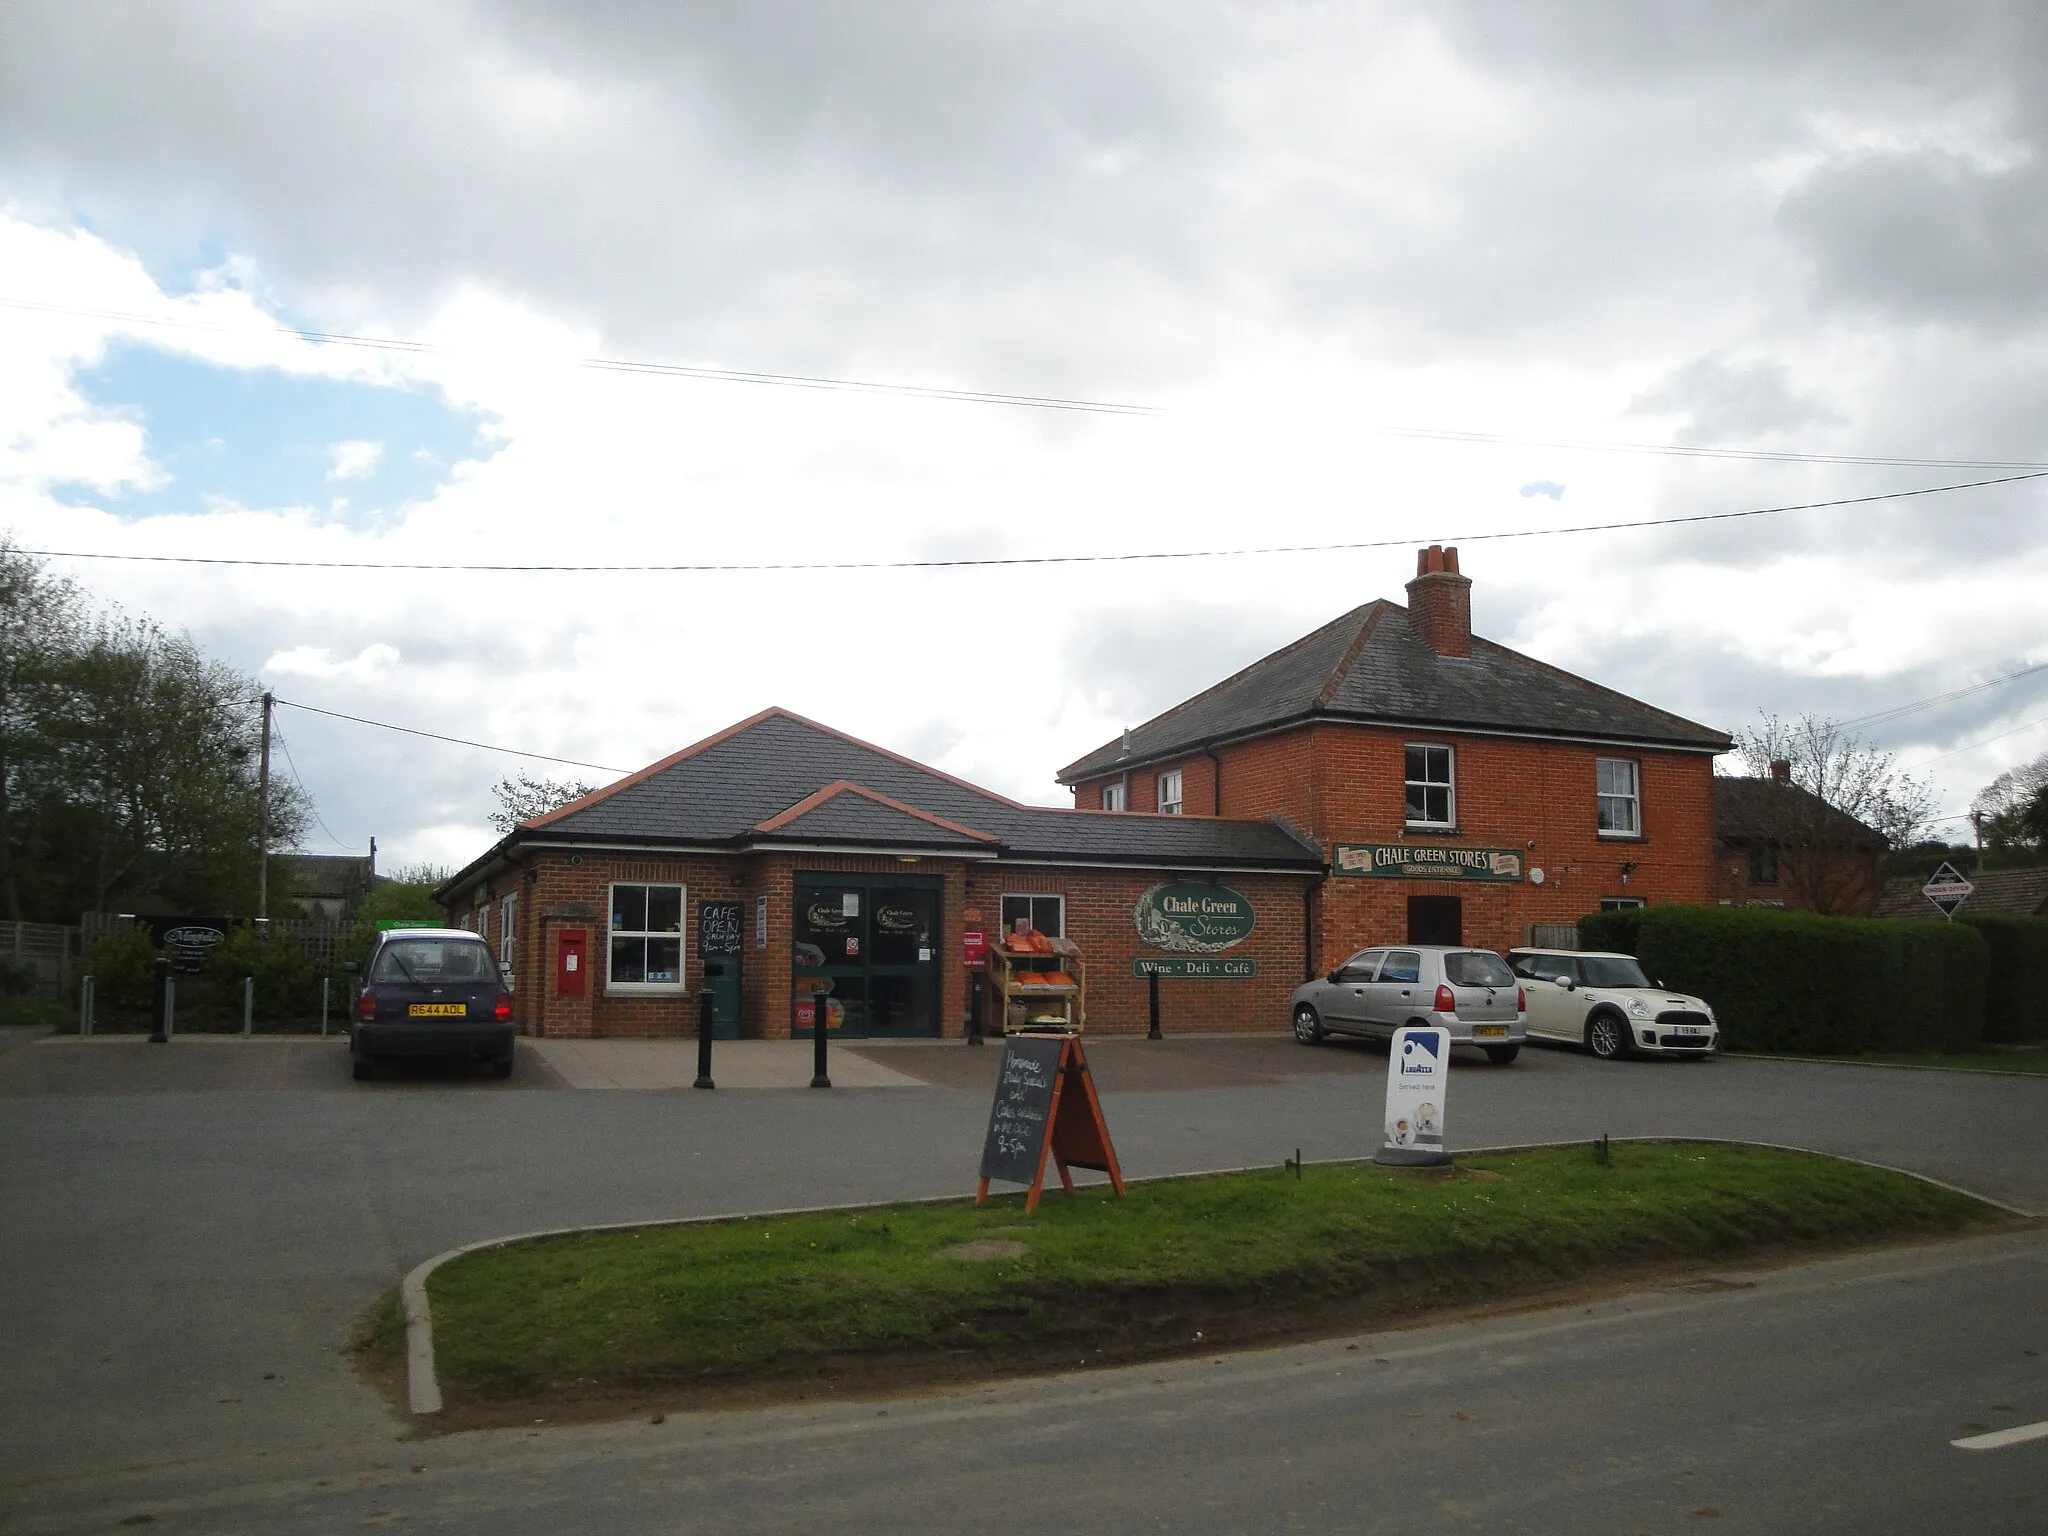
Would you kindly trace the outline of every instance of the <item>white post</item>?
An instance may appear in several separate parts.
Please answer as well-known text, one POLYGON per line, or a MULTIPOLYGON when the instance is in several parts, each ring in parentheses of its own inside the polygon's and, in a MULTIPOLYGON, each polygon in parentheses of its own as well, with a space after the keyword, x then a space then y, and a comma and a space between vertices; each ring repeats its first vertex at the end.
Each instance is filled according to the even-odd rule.
POLYGON ((245 976, 243 992, 244 1016, 242 1033, 246 1038, 252 1034, 253 1026, 253 977, 245 976))
POLYGON ((174 1034, 174 1027, 176 984, 176 971, 174 969, 166 974, 164 985, 165 993, 164 1002, 165 1036, 168 1041, 174 1034))
POLYGON ((80 1009, 80 1036, 88 1036, 93 1033, 94 1023, 94 977, 90 973, 81 978, 80 1009))

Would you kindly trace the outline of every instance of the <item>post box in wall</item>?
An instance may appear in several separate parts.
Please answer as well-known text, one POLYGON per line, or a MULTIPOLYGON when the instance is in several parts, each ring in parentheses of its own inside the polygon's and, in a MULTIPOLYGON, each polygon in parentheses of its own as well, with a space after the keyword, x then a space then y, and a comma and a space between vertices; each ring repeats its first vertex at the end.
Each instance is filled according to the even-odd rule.
POLYGON ((581 997, 586 995, 587 979, 587 929, 570 928, 559 931, 558 942, 556 984, 557 995, 564 997, 581 997))

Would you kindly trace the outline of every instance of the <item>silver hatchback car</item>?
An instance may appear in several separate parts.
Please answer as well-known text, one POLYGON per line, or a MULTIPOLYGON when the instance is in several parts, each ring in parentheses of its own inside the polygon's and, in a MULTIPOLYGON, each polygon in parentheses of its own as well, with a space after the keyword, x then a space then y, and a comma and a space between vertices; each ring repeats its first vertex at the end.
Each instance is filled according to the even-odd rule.
POLYGON ((1390 1040, 1397 1029, 1408 1026, 1445 1027, 1454 1043, 1478 1046, 1497 1064, 1515 1061, 1526 1035, 1526 1001, 1519 980, 1498 954, 1471 948, 1415 945, 1374 947, 1357 952, 1327 976, 1303 984, 1291 995, 1294 1036, 1303 1044, 1317 1045, 1332 1033, 1390 1040))

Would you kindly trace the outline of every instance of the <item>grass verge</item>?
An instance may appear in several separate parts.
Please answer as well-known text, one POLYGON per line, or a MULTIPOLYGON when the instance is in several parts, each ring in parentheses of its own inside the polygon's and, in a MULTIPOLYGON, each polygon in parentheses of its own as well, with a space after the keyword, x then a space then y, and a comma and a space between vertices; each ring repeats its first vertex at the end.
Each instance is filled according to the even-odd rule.
MULTIPOLYGON (((1603 1277, 1685 1262, 1941 1234, 2010 1218, 1969 1197, 1894 1173, 1816 1156, 1718 1144, 1618 1144, 1604 1165, 1585 1147, 1463 1157, 1454 1176, 1419 1176, 1365 1164, 1313 1165, 1300 1180, 1276 1170, 1139 1183, 1119 1202, 1100 1189, 1049 1197, 1031 1218, 1013 1196, 980 1208, 963 1201, 581 1234, 486 1249, 448 1263, 430 1279, 438 1370, 451 1410, 470 1409, 467 1422, 498 1422, 491 1405, 621 1411, 628 1404, 734 1401, 898 1387, 1213 1351, 1228 1345, 1325 1334, 1480 1301, 1520 1300, 1603 1277)), ((384 1316, 368 1334, 372 1349, 403 1349, 384 1316)))

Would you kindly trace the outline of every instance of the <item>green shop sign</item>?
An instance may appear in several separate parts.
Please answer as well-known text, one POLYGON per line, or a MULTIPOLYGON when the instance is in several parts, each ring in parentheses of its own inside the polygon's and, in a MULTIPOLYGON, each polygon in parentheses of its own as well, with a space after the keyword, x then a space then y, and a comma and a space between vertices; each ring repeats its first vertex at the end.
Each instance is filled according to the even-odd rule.
POLYGON ((1141 957, 1133 960, 1133 976, 1143 977, 1150 976, 1189 978, 1242 978, 1256 976, 1256 962, 1249 959, 1179 958, 1149 959, 1141 957))
POLYGON ((1454 880, 1468 882, 1515 883, 1524 878, 1524 857, 1521 850, 1397 844, 1336 844, 1333 853, 1333 873, 1342 877, 1454 880))
POLYGON ((1178 883, 1150 887, 1139 899, 1134 910, 1135 926, 1142 940, 1151 947, 1184 954, 1210 954, 1233 948, 1251 934, 1256 919, 1250 902, 1240 894, 1222 885, 1178 883))

